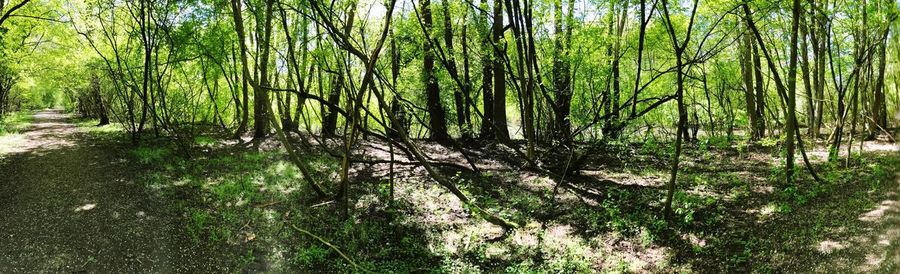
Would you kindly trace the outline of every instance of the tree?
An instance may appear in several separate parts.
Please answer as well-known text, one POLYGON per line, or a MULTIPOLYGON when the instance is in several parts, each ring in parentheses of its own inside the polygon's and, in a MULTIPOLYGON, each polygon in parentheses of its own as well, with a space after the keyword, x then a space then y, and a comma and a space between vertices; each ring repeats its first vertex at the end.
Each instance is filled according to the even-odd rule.
POLYGON ((480 137, 486 139, 493 138, 495 133, 493 128, 494 124, 493 82, 494 54, 493 25, 489 25, 488 22, 491 17, 486 0, 482 0, 478 9, 482 11, 479 20, 481 43, 482 47, 481 52, 482 78, 481 84, 482 94, 483 117, 480 129, 480 137))
POLYGON ((785 174, 786 182, 793 183, 794 149, 794 141, 796 134, 795 99, 797 56, 797 45, 799 10, 799 1, 794 0, 792 10, 793 15, 791 33, 790 57, 787 77, 787 86, 783 81, 780 73, 764 43, 761 35, 752 18, 749 6, 745 2, 742 6, 748 26, 754 35, 767 62, 769 70, 772 74, 779 95, 782 99, 785 106, 785 111, 786 123, 784 132, 785 136, 786 157, 785 170, 785 174))
POLYGON ((796 122, 796 75, 798 56, 798 29, 800 18, 800 4, 799 0, 793 0, 792 13, 791 35, 790 42, 790 52, 787 84, 786 97, 787 104, 786 115, 788 120, 785 127, 786 157, 786 162, 785 166, 786 172, 786 182, 793 183, 794 179, 793 175, 794 169, 795 137, 795 132, 797 127, 796 122))
POLYGON ((492 38, 491 43, 493 47, 492 65, 493 78, 492 109, 493 133, 500 141, 505 141, 510 139, 509 132, 507 126, 505 65, 503 59, 506 54, 506 44, 504 36, 503 13, 503 0, 498 0, 494 2, 493 11, 492 38))
POLYGON ((664 203, 664 216, 671 218, 671 207, 672 201, 676 187, 676 182, 682 148, 683 136, 681 133, 685 128, 687 120, 687 113, 684 102, 684 86, 685 78, 684 57, 683 55, 690 41, 691 35, 698 6, 699 0, 694 0, 689 23, 688 22, 686 33, 683 39, 679 39, 675 32, 675 28, 672 22, 671 16, 668 9, 668 0, 662 0, 663 19, 666 25, 666 29, 670 38, 676 60, 676 89, 675 93, 678 115, 677 127, 676 131, 675 150, 672 160, 671 176, 667 185, 667 192, 666 199, 664 203))
POLYGON ((430 7, 430 0, 422 0, 421 4, 422 8, 422 19, 426 34, 425 40, 423 43, 423 82, 425 87, 426 101, 426 105, 429 116, 429 126, 431 134, 431 138, 438 142, 445 143, 449 142, 449 136, 447 133, 446 118, 440 95, 440 89, 437 78, 434 71, 434 56, 435 54, 430 36, 433 20, 430 7))
POLYGON ((571 122, 569 117, 573 92, 572 91, 570 75, 570 58, 572 27, 572 19, 570 19, 575 1, 569 1, 569 15, 563 16, 562 0, 554 0, 554 30, 555 36, 554 41, 553 72, 554 94, 555 98, 554 107, 554 120, 556 139, 566 143, 571 143, 571 122), (563 24, 564 17, 566 24, 563 24))
MULTIPOLYGON (((747 26, 744 32, 743 31, 740 47, 741 48, 740 55, 741 74, 744 86, 745 101, 747 117, 749 118, 750 125, 751 139, 758 139, 762 137, 759 126, 763 118, 757 108, 756 98, 754 86, 754 74, 757 68, 751 60, 754 46, 751 32, 747 26)), ((746 20, 744 20, 746 26, 746 20)))
POLYGON ((2 16, 0 16, 0 27, 2 27, 4 22, 14 15, 15 12, 23 7, 28 4, 32 0, 22 0, 14 5, 10 6, 7 10, 5 7, 8 3, 4 0, 5 1, 0 1, 0 12, 2 12, 2 16))
MULTIPOLYGON (((454 50, 453 35, 453 27, 451 21, 451 14, 450 10, 451 2, 447 0, 444 0, 442 4, 444 31, 443 37, 447 55, 449 59, 446 68, 451 75, 458 75, 456 59, 454 50)), ((471 128, 468 111, 468 105, 466 101, 468 97, 468 81, 465 81, 463 86, 458 89, 454 89, 454 99, 457 125, 462 136, 469 136, 471 132, 471 128)), ((468 65, 464 65, 464 73, 468 76, 468 65)), ((468 64, 468 60, 464 52, 464 64, 468 64)), ((464 51, 465 51, 465 36, 462 41, 464 51)), ((465 30, 465 23, 462 28, 465 30)))
POLYGON ((269 66, 272 31, 272 23, 274 0, 265 0, 265 11, 263 19, 263 29, 262 38, 259 42, 259 48, 261 48, 261 52, 258 63, 259 87, 254 87, 254 132, 253 137, 256 139, 264 138, 268 133, 268 118, 270 109, 268 92, 264 88, 269 87, 269 66))

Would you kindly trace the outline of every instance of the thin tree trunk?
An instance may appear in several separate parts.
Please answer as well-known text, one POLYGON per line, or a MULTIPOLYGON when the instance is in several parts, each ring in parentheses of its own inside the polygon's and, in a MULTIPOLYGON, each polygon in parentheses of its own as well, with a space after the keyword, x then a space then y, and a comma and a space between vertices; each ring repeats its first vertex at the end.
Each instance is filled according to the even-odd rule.
POLYGON ((563 17, 562 0, 555 0, 554 3, 554 55, 553 71, 555 99, 554 106, 554 123, 557 140, 567 144, 571 142, 571 124, 569 117, 572 95, 570 85, 569 44, 567 37, 564 33, 569 33, 570 25, 566 24, 564 30, 563 17))
MULTIPOLYGON (((451 19, 450 6, 451 4, 449 0, 443 0, 442 6, 444 30, 444 34, 443 36, 446 47, 447 64, 447 69, 451 75, 458 75, 456 59, 453 42, 453 29, 451 19)), ((454 99, 456 114, 456 120, 458 128, 461 134, 465 135, 465 132, 469 132, 469 126, 466 121, 466 107, 463 96, 463 90, 459 89, 454 89, 454 99)))
POLYGON ((796 121, 796 75, 798 56, 798 38, 800 14, 800 4, 799 0, 793 0, 792 15, 792 24, 791 29, 789 65, 787 75, 787 111, 786 116, 788 120, 785 127, 786 157, 786 162, 785 166, 786 172, 786 180, 789 184, 793 183, 795 144, 795 137, 794 132, 797 128, 796 121))
POLYGON ((483 118, 480 130, 481 138, 488 139, 495 137, 495 132, 493 128, 494 123, 493 114, 494 116, 493 105, 493 59, 494 53, 492 33, 493 26, 488 25, 488 18, 492 16, 488 12, 487 0, 482 0, 480 7, 482 14, 479 24, 481 27, 481 32, 482 56, 481 60, 482 70, 482 92, 483 118))
POLYGON ((249 71, 247 56, 247 50, 243 19, 242 15, 241 2, 240 0, 231 0, 232 8, 232 13, 238 40, 240 51, 240 56, 242 76, 241 75, 243 90, 243 114, 241 123, 235 134, 237 138, 246 131, 246 127, 249 120, 249 89, 248 84, 251 79, 251 75, 249 71))
POLYGON ((807 123, 807 135, 813 138, 815 137, 814 126, 817 115, 821 115, 815 111, 814 96, 810 79, 810 75, 807 38, 808 31, 807 24, 805 17, 805 11, 801 10, 799 14, 800 16, 799 21, 799 28, 800 34, 799 38, 800 44, 800 51, 799 60, 801 67, 803 84, 806 97, 807 123))
POLYGON ((754 133, 757 139, 765 138, 766 133, 766 118, 765 114, 766 110, 765 80, 762 71, 761 59, 758 43, 755 39, 751 42, 753 50, 753 62, 754 70, 753 68, 756 80, 755 90, 756 88, 755 99, 756 104, 755 115, 757 117, 756 122, 754 125, 754 133))
POLYGON ((874 88, 873 109, 873 122, 875 126, 874 130, 883 130, 888 128, 887 117, 887 111, 885 99, 885 87, 884 83, 885 79, 886 63, 886 49, 888 33, 888 29, 886 28, 879 42, 878 51, 878 57, 879 61, 878 66, 878 73, 874 88))
POLYGON ((692 29, 699 1, 697 0, 693 1, 693 7, 683 43, 679 43, 674 28, 667 6, 668 0, 662 0, 663 13, 663 18, 667 26, 667 30, 672 43, 676 60, 676 90, 675 94, 678 111, 678 122, 676 131, 675 150, 672 160, 671 176, 667 185, 667 193, 664 205, 663 215, 668 219, 671 219, 672 210, 671 209, 672 202, 676 188, 677 177, 682 149, 682 135, 688 118, 683 96, 685 75, 684 71, 683 54, 690 41, 692 29))

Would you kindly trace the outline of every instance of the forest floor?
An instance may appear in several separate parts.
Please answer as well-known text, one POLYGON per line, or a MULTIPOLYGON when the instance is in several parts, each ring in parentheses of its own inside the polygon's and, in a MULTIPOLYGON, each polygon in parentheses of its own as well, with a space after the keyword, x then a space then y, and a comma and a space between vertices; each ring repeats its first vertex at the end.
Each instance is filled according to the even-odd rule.
MULTIPOLYGON (((440 168, 477 204, 522 226, 507 232, 476 217, 442 187, 434 183, 421 168, 398 154, 393 176, 384 160, 390 159, 389 147, 377 141, 362 141, 354 150, 365 158, 351 169, 351 216, 346 220, 337 219, 333 202, 315 197, 273 139, 256 148, 228 138, 226 133, 204 132, 191 140, 146 139, 139 147, 130 146, 128 136, 117 126, 94 127, 95 121, 74 120, 55 112, 39 112, 27 129, 0 138, 0 272, 36 271, 149 272, 358 272, 360 268, 379 273, 437 272, 458 273, 497 272, 522 273, 663 272, 857 272, 896 273, 900 267, 900 150, 896 144, 879 141, 865 143, 863 154, 855 151, 846 167, 846 153, 839 164, 825 161, 822 143, 809 153, 823 182, 815 182, 806 170, 798 170, 798 182, 792 186, 780 182, 783 175, 775 139, 752 144, 736 140, 706 139, 687 146, 674 203, 675 217, 670 223, 659 219, 672 150, 669 144, 650 141, 639 144, 584 144, 573 164, 580 171, 567 177, 554 196, 557 181, 520 167, 522 162, 506 147, 489 143, 462 145, 481 172, 473 172, 457 150, 426 142, 419 143, 435 162, 454 163, 440 168)), ((326 147, 339 148, 339 141, 293 135, 299 147, 305 147, 304 160, 315 169, 314 179, 331 191, 338 176, 339 161, 312 143, 329 142, 326 147)))
POLYGON ((15 133, 0 136, 0 233, 0 273, 193 273, 226 271, 231 262, 223 249, 193 243, 183 228, 181 212, 171 211, 146 191, 144 187, 133 179, 143 172, 122 157, 125 147, 118 143, 96 138, 74 123, 70 116, 55 110, 36 112, 30 122, 15 133))

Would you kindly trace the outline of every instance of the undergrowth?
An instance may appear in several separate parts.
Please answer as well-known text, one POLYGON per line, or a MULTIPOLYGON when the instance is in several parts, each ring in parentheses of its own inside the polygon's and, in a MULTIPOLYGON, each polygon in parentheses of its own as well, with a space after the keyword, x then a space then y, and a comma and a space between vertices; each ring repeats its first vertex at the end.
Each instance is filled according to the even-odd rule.
MULTIPOLYGON (((232 144, 225 145, 218 137, 201 136, 193 139, 194 151, 188 158, 168 142, 150 142, 130 150, 130 158, 152 170, 142 179, 174 208, 185 215, 184 229, 196 242, 218 242, 235 247, 235 258, 245 270, 300 272, 358 272, 362 269, 379 273, 437 272, 442 273, 590 273, 600 269, 612 272, 679 270, 731 272, 799 270, 784 253, 799 254, 799 259, 816 257, 815 243, 833 235, 837 227, 863 228, 854 218, 875 205, 887 190, 897 187, 893 177, 900 165, 900 156, 869 154, 854 158, 850 168, 827 163, 815 166, 825 181, 818 183, 800 171, 796 185, 779 184, 779 165, 760 164, 749 174, 726 164, 703 166, 686 165, 679 175, 679 185, 673 201, 674 217, 667 222, 660 214, 665 189, 655 186, 598 185, 594 182, 574 182, 560 190, 570 196, 574 188, 592 189, 574 200, 553 199, 550 189, 534 192, 522 188, 518 172, 493 171, 477 176, 457 173, 452 179, 476 203, 524 226, 506 234, 472 216, 466 209, 452 206, 454 199, 442 188, 426 180, 401 181, 391 203, 385 179, 364 177, 351 183, 351 215, 346 221, 338 218, 332 200, 315 196, 296 167, 278 150, 257 151, 232 144), (647 262, 622 255, 620 242, 627 242, 632 255, 655 251, 663 255, 647 262), (833 208, 837 211, 822 213, 815 208, 833 208), (321 240, 301 233, 297 229, 320 236, 321 240), (459 215, 449 222, 440 219, 459 215)), ((739 141, 730 146, 728 140, 714 138, 698 143, 687 156, 689 160, 715 163, 728 154, 743 158, 751 151, 739 141)), ((332 191, 339 167, 338 158, 304 153, 305 160, 315 168, 314 180, 332 191)), ((665 176, 667 170, 630 162, 626 171, 641 176, 665 176)), ((665 144, 647 142, 640 151, 666 154, 665 144)))

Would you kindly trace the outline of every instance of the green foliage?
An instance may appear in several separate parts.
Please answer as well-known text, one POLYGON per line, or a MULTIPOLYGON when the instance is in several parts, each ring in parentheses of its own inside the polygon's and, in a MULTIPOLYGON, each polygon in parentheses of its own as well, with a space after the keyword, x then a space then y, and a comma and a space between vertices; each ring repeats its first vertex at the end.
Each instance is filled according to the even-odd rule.
POLYGON ((331 249, 321 247, 314 244, 308 247, 302 248, 297 252, 293 259, 293 262, 299 265, 319 265, 326 264, 330 260, 329 256, 331 252, 331 249))
POLYGON ((759 144, 764 147, 773 147, 777 146, 785 140, 783 140, 784 136, 781 135, 780 135, 773 137, 771 136, 763 138, 759 140, 759 144))
POLYGON ((132 155, 136 157, 137 161, 142 164, 147 164, 158 163, 162 162, 172 155, 171 151, 167 148, 163 147, 156 147, 142 146, 136 148, 132 150, 132 155))
POLYGON ((729 148, 731 145, 731 140, 726 136, 712 136, 707 138, 702 138, 699 142, 700 150, 703 151, 707 150, 710 148, 715 148, 720 150, 729 148))
MULTIPOLYGON (((868 154, 851 154, 848 168, 836 162, 819 166, 825 182, 814 183, 801 172, 798 185, 783 184, 784 165, 763 163, 749 175, 721 170, 719 152, 776 151, 785 141, 780 134, 761 139, 753 150, 746 136, 730 136, 750 124, 744 106, 738 35, 746 29, 731 9, 745 2, 718 0, 702 2, 693 17, 689 1, 668 1, 665 20, 659 5, 651 8, 640 59, 635 3, 622 13, 622 1, 539 1, 520 7, 530 15, 526 38, 534 43, 533 56, 526 56, 515 38, 516 24, 507 24, 497 43, 481 41, 490 23, 504 20, 485 17, 493 0, 476 9, 461 1, 433 1, 434 27, 424 34, 417 10, 405 5, 395 10, 388 42, 398 48, 374 51, 384 19, 373 1, 336 1, 315 11, 311 1, 277 1, 274 17, 265 19, 266 1, 236 1, 247 7, 233 10, 227 1, 143 1, 141 6, 119 1, 35 1, 0 29, 0 80, 16 78, 0 107, 14 109, 61 107, 93 117, 100 102, 117 125, 93 127, 97 120, 85 120, 78 124, 94 137, 133 133, 138 146, 127 153, 132 161, 152 170, 142 179, 185 215, 185 228, 195 240, 250 246, 240 259, 247 265, 263 254, 252 253, 260 245, 277 245, 288 265, 302 272, 354 272, 331 247, 285 228, 296 224, 322 235, 370 271, 406 273, 427 270, 454 272, 573 273, 594 272, 598 259, 587 256, 585 250, 599 248, 587 240, 610 234, 636 240, 645 247, 671 244, 673 237, 719 230, 725 222, 755 219, 722 209, 726 206, 744 209, 739 203, 778 208, 773 215, 802 212, 848 188, 861 185, 875 193, 893 185, 897 161, 870 161, 868 154), (424 176, 405 176, 397 182, 424 184, 397 193, 393 204, 382 203, 391 191, 375 164, 357 170, 349 190, 352 209, 348 220, 338 220, 333 205, 310 192, 306 179, 322 184, 331 195, 341 167, 340 156, 329 155, 341 138, 316 139, 321 148, 304 150, 300 160, 314 168, 308 179, 281 152, 262 142, 260 151, 247 151, 220 138, 225 135, 241 137, 237 125, 251 125, 258 111, 242 106, 252 103, 275 108, 275 118, 299 117, 298 138, 320 134, 328 92, 338 91, 337 105, 345 112, 363 114, 367 140, 385 131, 386 117, 378 99, 399 100, 411 118, 410 135, 417 138, 429 134, 424 119, 438 116, 420 107, 426 102, 422 77, 425 42, 441 43, 446 34, 455 44, 454 53, 441 44, 440 58, 452 59, 469 79, 452 79, 448 63, 436 62, 441 106, 453 118, 461 84, 470 89, 475 127, 486 109, 482 66, 495 57, 509 70, 496 79, 507 84, 505 104, 515 143, 522 139, 521 127, 528 118, 536 118, 538 158, 544 157, 541 145, 555 142, 554 113, 567 113, 580 144, 603 144, 613 151, 631 151, 633 142, 641 141, 637 163, 618 153, 612 162, 587 163, 637 178, 635 184, 592 182, 586 172, 560 178, 516 166, 475 175, 459 171, 451 180, 479 207, 449 207, 444 190, 422 194, 432 183, 424 176), (656 184, 675 149, 671 142, 676 113, 672 86, 685 83, 690 126, 702 129, 699 142, 689 143, 677 190, 674 197, 675 222, 668 224, 658 218, 662 190, 656 184), (463 222, 428 219, 433 217, 466 218, 482 213, 477 209, 525 224, 540 222, 539 228, 512 230, 540 235, 537 246, 520 246, 507 239, 487 242, 485 229, 463 222), (683 36, 691 26, 688 65, 676 68, 668 30, 683 36), (554 90, 555 75, 570 77, 571 107, 563 112, 552 111, 565 92, 554 90), (546 224, 566 227, 565 243, 545 251, 546 224), (468 241, 456 251, 436 245, 443 233, 458 233, 468 241), (375 58, 376 80, 369 90, 360 88, 366 64, 375 58), (249 82, 273 97, 267 103, 244 87, 249 82), (776 186, 773 193, 759 193, 748 179, 776 186), (244 42, 238 38, 234 15, 243 15, 244 42), (272 42, 261 41, 267 20, 272 20, 272 42), (523 102, 536 101, 536 117, 527 117, 523 102), (556 30, 554 15, 565 14, 566 31, 556 30), (573 3, 572 13, 554 11, 554 3, 573 3), (561 193, 551 193, 544 178, 560 184, 561 193), (673 70, 686 67, 686 81, 679 83, 673 70), (535 61, 534 70, 523 71, 523 60, 535 61), (338 33, 351 17, 356 23, 345 33, 338 33), (399 67, 396 82, 389 72, 395 60, 399 67), (622 34, 611 27, 622 16, 622 34), (262 49, 273 50, 270 59, 261 58, 262 49), (534 98, 524 95, 530 85, 536 88, 534 98), (524 173, 539 179, 523 184, 524 173), (556 72, 556 65, 565 63, 568 71, 556 72), (373 92, 383 92, 387 98, 373 98, 373 92), (451 5, 446 16, 439 5, 451 5), (346 106, 359 98, 363 105, 346 106), (429 203, 427 209, 410 201, 429 203), (441 26, 446 18, 453 29, 441 26), (338 27, 325 27, 325 19, 338 27)), ((859 60, 850 50, 859 47, 857 35, 873 36, 883 20, 895 12, 894 3, 861 5, 851 1, 825 7, 835 41, 828 78, 845 80, 859 60), (859 27, 860 10, 870 12, 872 26, 859 27)), ((665 246, 681 259, 721 252, 715 263, 742 266, 754 263, 772 244, 744 234, 701 246, 665 246)), ((785 64, 786 3, 750 1, 752 7, 776 64, 785 64)), ((775 86, 765 79, 762 94, 770 129, 778 130, 782 112, 775 86)), ((19 132, 28 121, 25 112, 13 112, 0 122, 0 134, 19 132)), ((632 271, 629 261, 612 259, 611 271, 632 271)), ((853 208, 869 205, 870 201, 854 197, 853 208)), ((336 124, 347 127, 348 120, 340 115, 336 124)), ((450 134, 460 136, 460 127, 451 126, 450 134)), ((885 84, 899 81, 889 72, 885 84)), ((778 72, 763 68, 766 79, 778 72)))
POLYGON ((18 133, 26 127, 28 126, 32 119, 33 113, 26 111, 19 112, 8 113, 4 116, 0 116, 0 136, 8 134, 13 134, 18 133))
POLYGON ((201 210, 192 210, 190 213, 190 221, 187 226, 187 230, 189 234, 194 240, 199 242, 205 234, 205 232, 210 226, 211 217, 209 213, 205 211, 201 210))
POLYGON ((197 136, 195 137, 194 138, 194 144, 201 146, 209 146, 214 144, 218 141, 216 139, 209 136, 197 136))
POLYGON ((716 199, 711 196, 700 196, 682 191, 678 191, 674 194, 673 205, 673 209, 676 214, 680 216, 681 220, 684 224, 691 224, 694 220, 694 215, 697 209, 710 207, 716 203, 716 199))

